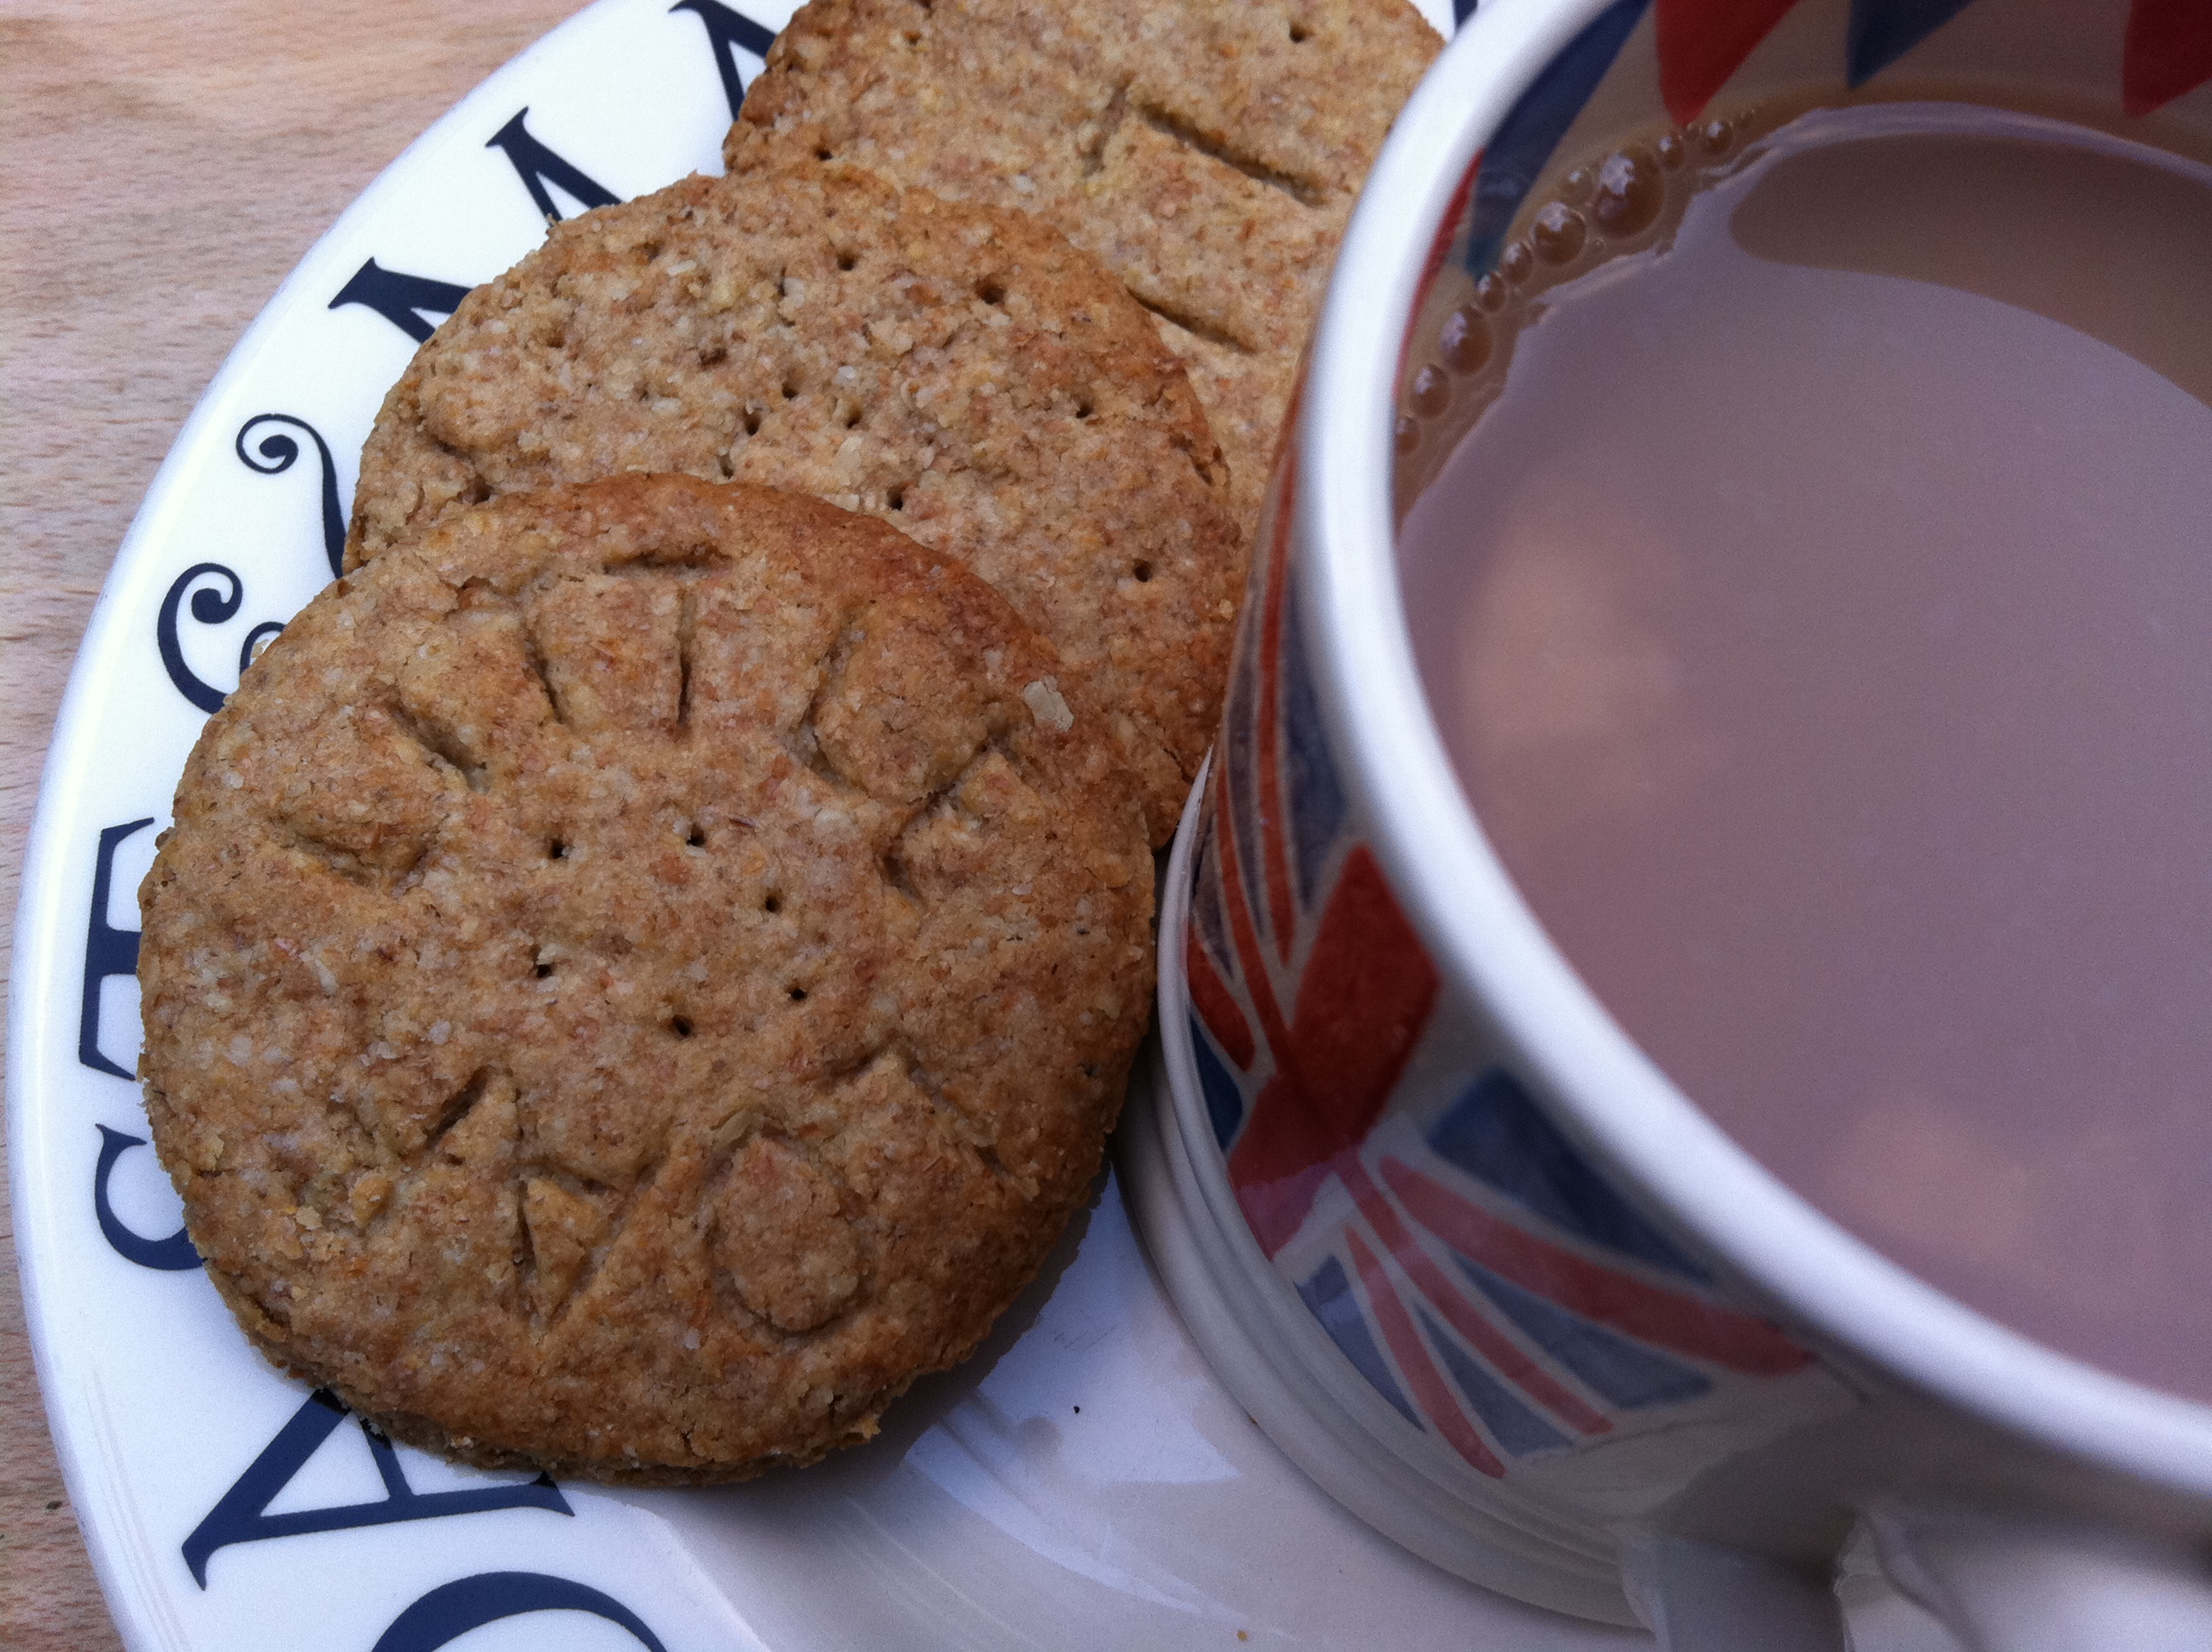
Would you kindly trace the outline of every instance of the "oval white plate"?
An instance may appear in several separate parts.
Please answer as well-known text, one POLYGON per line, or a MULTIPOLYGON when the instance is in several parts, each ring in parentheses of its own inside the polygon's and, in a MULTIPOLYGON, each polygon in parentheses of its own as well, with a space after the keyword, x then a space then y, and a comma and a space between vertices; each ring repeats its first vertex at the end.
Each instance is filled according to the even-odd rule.
POLYGON ((18 914, 7 1080, 15 1219, 31 1338, 69 1487, 111 1606, 132 1652, 573 1649, 1146 1648, 1472 1646, 1562 1652, 1649 1643, 1535 1613, 1443 1576, 1367 1532, 1290 1467, 1213 1379, 1156 1286, 1111 1180, 981 1354, 895 1406, 883 1438, 812 1470, 716 1491, 623 1494, 462 1470, 380 1442, 252 1353, 181 1240, 178 1202, 153 1159, 137 1087, 136 900, 184 756, 248 652, 327 580, 362 440, 386 388, 464 288, 496 275, 539 240, 544 219, 714 168, 732 100, 793 0, 603 0, 488 80, 380 177, 304 260, 239 344, 176 442, 120 552, 78 659, 48 763, 18 914))
MULTIPOLYGON (((10 1173, 29 1333, 65 1478, 109 1604, 131 1652, 386 1652, 764 1649, 764 1652, 1282 1648, 1588 1652, 1651 1643, 1511 1603, 1415 1560, 1344 1513, 1276 1452, 1212 1376, 1160 1291, 1111 1177, 982 1351, 960 1370, 917 1384, 875 1442, 811 1469, 722 1490, 625 1493, 466 1471, 375 1439, 252 1351, 182 1240, 179 1203, 152 1157, 137 1085, 136 894, 188 749, 251 651, 330 578, 362 443, 386 389, 462 290, 506 269, 542 236, 544 215, 648 191, 717 159, 733 104, 795 0, 602 0, 489 79, 389 167, 309 254, 241 340, 176 441, 119 553, 79 655, 50 753, 18 910, 7 1072, 10 1173)), ((1141 1129, 1122 1143, 1132 1175, 1164 1175, 1141 1129)), ((1931 1642, 1881 1633, 1855 1612, 1862 1642, 1907 1650, 1931 1642)), ((1449 0, 1417 0, 1446 29, 1449 0)))
MULTIPOLYGON (((981 1351, 958 1370, 918 1383, 876 1441, 810 1470, 721 1490, 626 1493, 467 1471, 376 1439, 252 1351, 182 1240, 179 1203, 153 1158, 137 1086, 136 893, 187 750, 253 648, 331 577, 361 446, 386 389, 461 291, 509 266, 540 239, 545 220, 718 167, 731 110, 793 0, 602 0, 489 79, 392 164, 307 256, 237 346, 175 443, 119 553, 79 655, 50 753, 18 910, 6 1080, 14 1208, 30 1337, 65 1478, 109 1604, 131 1652, 387 1652, 752 1649, 799 1652, 1273 1647, 1594 1652, 1651 1643, 1528 1608, 1437 1571, 1353 1521, 1279 1455, 1212 1375, 1157 1285, 1112 1177, 981 1351)), ((1894 1598, 1852 1616, 1863 1645, 1936 1648, 1893 1617, 1894 1598)), ((1162 1177, 1157 1139, 1138 1128, 1121 1145, 1130 1175, 1162 1177)), ((1445 29, 1449 0, 1416 0, 1445 29)))

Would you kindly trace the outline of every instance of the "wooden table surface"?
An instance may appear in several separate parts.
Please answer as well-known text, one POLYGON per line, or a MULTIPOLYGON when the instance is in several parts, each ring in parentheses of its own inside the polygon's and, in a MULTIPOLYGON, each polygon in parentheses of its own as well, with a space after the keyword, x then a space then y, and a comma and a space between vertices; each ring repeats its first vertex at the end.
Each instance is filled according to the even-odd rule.
MULTIPOLYGON (((179 427, 239 335, 320 232, 404 146, 485 75, 580 5, 580 0, 387 0, 316 7, 276 0, 0 0, 0 980, 4 980, 22 852, 52 720, 84 623, 122 536, 179 427)), ((90 1570, 49 1440, 24 1331, 5 1183, 0 1181, 0 1645, 17 1652, 111 1652, 119 1645, 90 1570)))

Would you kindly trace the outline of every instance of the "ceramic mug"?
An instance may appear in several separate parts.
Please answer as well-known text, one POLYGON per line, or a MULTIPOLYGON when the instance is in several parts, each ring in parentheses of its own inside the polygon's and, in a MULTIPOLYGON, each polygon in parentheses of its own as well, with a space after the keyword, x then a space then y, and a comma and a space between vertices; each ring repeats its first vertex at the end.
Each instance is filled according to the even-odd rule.
POLYGON ((1448 49, 1395 127, 1346 238, 1258 539, 1220 743, 1178 838, 1164 893, 1158 1110, 1136 1109, 1129 1151, 1136 1208, 1171 1295, 1224 1379, 1291 1458, 1368 1521, 1441 1566, 1521 1598, 1597 1620, 1647 1625, 1667 1647, 1706 1652, 1843 1648, 1838 1603, 1859 1587, 1895 1589, 1973 1649, 2212 1648, 2212 1410, 2120 1380, 2018 1336, 1903 1272, 1790 1192, 1698 1111, 1595 1003, 1524 906, 1470 814, 1425 706, 1400 606, 1394 557, 1393 443, 1407 374, 1437 335, 1437 274, 1454 260, 1476 276, 1551 168, 1668 116, 1688 125, 1711 103, 1909 76, 2051 92, 2138 119, 2131 135, 2212 134, 2212 7, 2170 0, 1491 0, 1448 49))

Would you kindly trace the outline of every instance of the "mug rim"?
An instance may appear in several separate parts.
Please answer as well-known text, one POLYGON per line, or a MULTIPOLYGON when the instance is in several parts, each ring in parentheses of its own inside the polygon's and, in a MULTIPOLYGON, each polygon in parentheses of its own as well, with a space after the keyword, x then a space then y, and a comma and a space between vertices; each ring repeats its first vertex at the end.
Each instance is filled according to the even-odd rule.
POLYGON ((1314 337, 1296 430, 1297 541, 1291 575, 1306 622, 1321 702, 1368 808, 1373 846, 1442 972, 1485 1014, 1577 1136, 1740 1276, 1786 1311, 1879 1370, 2033 1442, 2196 1497, 2212 1496, 2212 1407, 2122 1377, 2051 1348, 1950 1297, 1879 1253, 1777 1178, 1693 1104, 1613 1018, 1551 940, 1505 872, 1458 783, 1419 679, 1402 607, 1395 553, 1394 432, 1402 350, 1430 249, 1462 181, 1518 95, 1571 39, 1617 0, 1483 0, 1401 113, 1348 226, 1314 337))

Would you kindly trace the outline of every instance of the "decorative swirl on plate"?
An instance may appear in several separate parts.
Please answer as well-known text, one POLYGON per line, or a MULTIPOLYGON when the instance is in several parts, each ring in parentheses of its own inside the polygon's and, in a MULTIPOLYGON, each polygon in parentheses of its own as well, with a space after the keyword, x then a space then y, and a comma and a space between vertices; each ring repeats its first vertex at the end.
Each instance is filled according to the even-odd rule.
POLYGON ((179 636, 179 611, 190 591, 191 617, 200 624, 215 625, 235 616, 243 601, 243 585, 238 575, 225 565, 203 562, 188 568, 172 583, 160 609, 156 629, 161 658, 170 680, 192 705, 210 714, 221 709, 228 695, 197 677, 185 660, 179 636), (208 586, 191 592, 193 583, 210 575, 228 581, 228 595, 208 586))
MULTIPOLYGON (((242 604, 243 588, 238 575, 222 564, 199 563, 184 572, 172 585, 163 602, 157 623, 157 639, 164 666, 173 684, 193 705, 210 714, 222 708, 228 695, 198 678, 184 659, 179 629, 179 616, 185 594, 194 581, 206 575, 216 575, 230 582, 228 594, 207 586, 191 593, 191 617, 203 624, 218 624, 234 617, 242 604)), ((266 641, 285 629, 283 622, 266 621, 254 626, 243 640, 237 659, 241 677, 266 641)))
POLYGON ((332 577, 341 574, 345 533, 344 518, 339 507, 334 461, 329 446, 313 426, 291 415, 265 412, 250 418, 238 431, 234 448, 241 462, 260 475, 278 475, 289 469, 298 459, 300 449, 296 440, 280 430, 269 432, 250 452, 247 440, 257 427, 270 424, 289 426, 305 433, 314 443, 320 462, 320 497, 324 546, 332 577))

